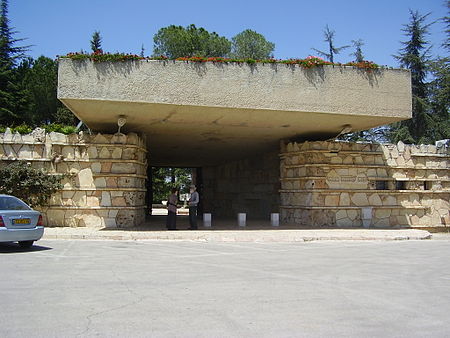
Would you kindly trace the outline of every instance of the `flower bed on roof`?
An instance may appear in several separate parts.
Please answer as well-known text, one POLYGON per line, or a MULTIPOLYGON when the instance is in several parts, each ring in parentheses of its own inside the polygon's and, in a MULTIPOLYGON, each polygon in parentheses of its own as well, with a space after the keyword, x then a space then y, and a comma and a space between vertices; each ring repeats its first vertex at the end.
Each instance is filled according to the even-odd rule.
POLYGON ((203 63, 209 62, 216 63, 228 63, 267 64, 275 64, 298 65, 304 68, 311 68, 324 65, 341 66, 349 66, 362 69, 371 70, 380 68, 380 66, 370 61, 353 62, 343 63, 333 63, 316 56, 309 56, 304 59, 286 59, 286 60, 270 58, 270 59, 257 60, 253 59, 240 59, 220 57, 200 57, 196 56, 190 57, 182 57, 174 59, 170 59, 164 56, 150 57, 140 56, 135 54, 113 53, 115 54, 107 53, 97 52, 92 54, 80 53, 69 53, 63 56, 58 56, 59 59, 68 58, 74 60, 90 60, 94 62, 122 62, 132 60, 158 60, 163 61, 170 60, 190 62, 203 63))

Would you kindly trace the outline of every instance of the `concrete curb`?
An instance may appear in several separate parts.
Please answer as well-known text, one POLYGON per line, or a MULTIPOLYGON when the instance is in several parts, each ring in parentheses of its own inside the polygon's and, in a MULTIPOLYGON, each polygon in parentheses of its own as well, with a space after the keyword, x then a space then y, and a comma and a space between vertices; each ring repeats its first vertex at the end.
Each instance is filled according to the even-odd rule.
POLYGON ((433 236, 428 231, 411 229, 394 230, 348 229, 328 229, 306 230, 224 230, 178 231, 174 232, 164 231, 145 231, 107 230, 84 228, 46 228, 43 239, 66 239, 109 240, 152 240, 159 241, 163 240, 178 241, 230 242, 296 242, 350 240, 380 240, 384 241, 399 240, 420 240, 429 239, 433 236))

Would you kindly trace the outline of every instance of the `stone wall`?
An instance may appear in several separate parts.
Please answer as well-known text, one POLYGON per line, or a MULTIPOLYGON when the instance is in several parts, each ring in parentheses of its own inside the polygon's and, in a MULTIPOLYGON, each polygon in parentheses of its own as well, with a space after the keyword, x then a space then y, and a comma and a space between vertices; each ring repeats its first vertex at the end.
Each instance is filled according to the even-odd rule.
POLYGON ((43 168, 54 174, 69 174, 63 181, 63 190, 51 196, 50 207, 42 209, 47 225, 77 227, 81 226, 96 227, 126 227, 138 225, 145 220, 145 185, 147 161, 145 143, 138 135, 131 133, 127 135, 114 135, 98 134, 94 135, 80 134, 65 135, 53 132, 49 134, 37 129, 30 135, 11 134, 9 128, 4 134, 0 134, 0 165, 6 165, 14 161, 21 160, 29 162, 33 167, 43 168))
POLYGON ((205 212, 213 213, 213 217, 235 217, 239 212, 246 212, 249 219, 269 218, 271 212, 279 212, 279 156, 275 153, 270 153, 257 157, 233 162, 218 166, 203 168, 203 196, 201 196, 205 212))
POLYGON ((449 208, 450 182, 449 148, 439 148, 429 145, 406 145, 400 142, 396 145, 385 145, 338 142, 306 142, 301 144, 293 143, 283 144, 281 151, 281 217, 284 222, 313 226, 358 227, 362 226, 381 227, 395 227, 399 226, 418 227, 450 226, 449 208))

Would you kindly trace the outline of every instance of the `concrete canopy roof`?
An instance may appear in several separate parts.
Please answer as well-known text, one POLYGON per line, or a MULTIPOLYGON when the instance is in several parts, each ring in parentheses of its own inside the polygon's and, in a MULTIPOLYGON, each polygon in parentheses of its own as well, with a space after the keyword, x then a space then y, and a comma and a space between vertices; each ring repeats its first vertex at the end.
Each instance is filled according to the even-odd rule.
POLYGON ((277 64, 200 64, 177 61, 138 61, 94 63, 90 61, 73 61, 68 58, 59 61, 58 98, 79 118, 94 131, 116 132, 118 115, 125 115, 128 121, 121 131, 146 134, 150 164, 157 166, 201 166, 217 164, 277 149, 280 139, 323 139, 335 136, 347 125, 351 125, 353 131, 363 130, 405 119, 411 118, 411 94, 410 73, 403 70, 381 70, 373 72, 347 67, 326 66, 309 69, 277 64))

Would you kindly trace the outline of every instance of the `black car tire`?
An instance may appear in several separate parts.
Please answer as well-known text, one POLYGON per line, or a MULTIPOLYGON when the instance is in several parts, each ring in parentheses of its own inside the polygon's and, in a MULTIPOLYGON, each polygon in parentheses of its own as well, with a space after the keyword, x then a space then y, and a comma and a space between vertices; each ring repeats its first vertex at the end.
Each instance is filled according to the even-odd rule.
POLYGON ((18 242, 20 247, 23 248, 29 248, 33 245, 34 241, 21 241, 19 242, 18 242))

